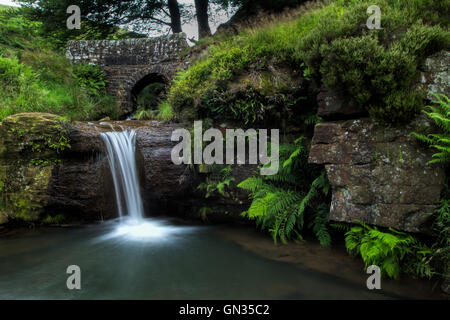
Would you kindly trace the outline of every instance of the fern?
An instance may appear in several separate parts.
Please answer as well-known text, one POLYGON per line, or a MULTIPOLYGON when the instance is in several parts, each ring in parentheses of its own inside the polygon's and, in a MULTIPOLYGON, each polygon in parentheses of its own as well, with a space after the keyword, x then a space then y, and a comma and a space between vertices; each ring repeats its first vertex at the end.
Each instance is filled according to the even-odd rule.
POLYGON ((331 244, 331 238, 327 230, 328 218, 328 206, 322 205, 313 208, 312 201, 322 195, 327 195, 329 191, 329 183, 325 171, 319 171, 317 167, 308 164, 308 151, 303 145, 303 138, 299 138, 293 144, 280 146, 280 160, 283 164, 276 175, 251 177, 238 184, 238 187, 249 191, 252 202, 248 210, 242 214, 249 219, 255 220, 258 226, 269 231, 276 243, 279 239, 284 243, 291 239, 302 239, 300 232, 303 228, 306 214, 309 221, 308 228, 312 229, 322 245, 327 246, 331 244))
POLYGON ((229 195, 226 189, 230 187, 230 183, 236 180, 232 177, 230 177, 231 169, 231 165, 230 165, 218 171, 215 169, 216 172, 213 172, 212 175, 207 178, 205 182, 201 183, 198 187, 199 190, 205 190, 206 192, 205 198, 209 198, 216 193, 224 197, 228 197, 229 195))
POLYGON ((329 213, 328 206, 321 204, 318 209, 317 213, 309 224, 309 228, 314 232, 317 238, 322 246, 327 247, 331 246, 331 237, 327 227, 328 222, 328 218, 329 213))
POLYGON ((347 250, 352 254, 361 256, 365 264, 366 268, 371 265, 376 265, 380 267, 382 274, 392 278, 398 279, 401 272, 401 262, 408 256, 415 253, 414 249, 418 244, 417 240, 412 236, 402 232, 397 231, 391 228, 388 230, 391 232, 382 232, 375 227, 371 227, 361 222, 361 226, 352 227, 346 234, 345 242, 347 250))
POLYGON ((443 132, 438 134, 421 134, 413 132, 412 134, 418 139, 438 151, 433 155, 433 159, 427 163, 429 164, 436 163, 446 163, 450 162, 450 99, 446 95, 433 93, 436 99, 434 102, 435 106, 427 106, 427 109, 423 111, 428 117, 432 119, 435 123, 443 132))

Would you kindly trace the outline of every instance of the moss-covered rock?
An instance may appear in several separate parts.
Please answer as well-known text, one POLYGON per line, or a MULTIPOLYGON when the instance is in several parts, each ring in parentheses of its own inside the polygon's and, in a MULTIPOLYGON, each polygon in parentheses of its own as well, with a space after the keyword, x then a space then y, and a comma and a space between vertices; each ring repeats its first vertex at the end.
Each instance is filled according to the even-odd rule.
POLYGON ((28 113, 24 114, 17 114, 6 118, 0 125, 0 224, 5 223, 10 219, 31 222, 38 221, 41 217, 48 200, 48 195, 47 191, 54 167, 58 164, 61 152, 70 146, 63 120, 56 115, 41 113, 28 113))
POLYGON ((67 131, 64 126, 64 122, 62 118, 56 115, 44 113, 22 113, 7 117, 0 125, 0 158, 7 159, 15 158, 19 155, 23 158, 33 159, 37 157, 43 159, 55 157, 55 155, 67 148, 70 147, 67 136, 67 131))

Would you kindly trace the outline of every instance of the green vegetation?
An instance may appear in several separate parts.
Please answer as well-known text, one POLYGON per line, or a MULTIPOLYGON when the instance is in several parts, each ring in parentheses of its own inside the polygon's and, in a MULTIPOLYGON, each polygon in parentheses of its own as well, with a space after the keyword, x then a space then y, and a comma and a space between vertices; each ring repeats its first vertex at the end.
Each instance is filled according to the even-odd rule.
MULTIPOLYGON (((442 196, 441 205, 435 211, 433 215, 434 222, 432 228, 432 240, 430 245, 423 244, 416 237, 391 229, 387 233, 363 224, 352 228, 346 234, 346 247, 351 254, 361 256, 367 266, 374 264, 380 266, 383 274, 393 278, 398 278, 402 272, 420 277, 430 277, 437 275, 448 277, 450 273, 450 193, 447 187, 442 196)), ((430 134, 412 133, 416 138, 428 144, 432 148, 437 150, 429 164, 440 163, 447 165, 450 161, 450 109, 449 98, 442 94, 433 94, 436 98, 433 106, 428 106, 423 112, 434 121, 443 132, 430 134)))
POLYGON ((392 228, 388 229, 392 232, 383 232, 374 227, 361 223, 361 226, 352 227, 346 234, 345 240, 347 249, 352 255, 360 255, 364 261, 366 268, 371 265, 376 265, 380 267, 382 274, 386 275, 392 278, 398 278, 401 272, 401 262, 407 254, 412 254, 412 246, 416 244, 417 240, 412 236, 402 232, 397 231, 392 228))
POLYGON ((138 109, 135 115, 135 117, 139 120, 157 120, 168 121, 172 120, 175 116, 173 111, 172 106, 165 101, 163 101, 158 105, 156 110, 148 109, 138 109))
POLYGON ((0 121, 10 115, 25 112, 44 112, 57 114, 74 120, 97 119, 108 116, 114 119, 117 115, 115 103, 106 95, 106 81, 103 73, 98 67, 87 65, 72 65, 63 54, 55 50, 54 39, 44 34, 41 23, 28 20, 20 9, 6 9, 0 11, 0 105, 0 121))
POLYGON ((228 197, 229 195, 226 190, 235 179, 232 177, 230 177, 232 167, 229 165, 226 167, 221 169, 218 167, 213 168, 213 172, 207 177, 205 182, 201 183, 197 189, 206 191, 205 199, 211 196, 216 193, 224 197, 228 197))
POLYGON ((60 214, 53 216, 47 215, 45 219, 41 222, 44 224, 52 225, 53 224, 57 224, 57 225, 62 223, 66 220, 65 219, 64 215, 60 214))
POLYGON ((345 241, 346 247, 349 253, 355 256, 361 256, 365 264, 366 268, 371 265, 376 265, 380 267, 382 274, 391 278, 397 279, 403 274, 408 274, 417 277, 423 277, 430 278, 435 275, 445 276, 449 274, 450 252, 450 248, 448 241, 450 222, 449 223, 450 210, 448 201, 445 200, 437 211, 438 216, 436 220, 434 230, 435 241, 430 247, 411 235, 391 228, 385 231, 381 231, 375 227, 371 227, 363 223, 358 226, 352 227, 345 235, 345 241), (443 237, 447 237, 444 241, 443 237))
POLYGON ((434 102, 435 106, 427 106, 427 109, 423 111, 426 115, 432 119, 439 128, 443 131, 442 133, 428 134, 429 135, 414 133, 412 134, 420 140, 430 145, 430 147, 439 151, 432 156, 435 158, 428 163, 441 163, 450 162, 450 99, 446 95, 440 94, 433 94, 436 98, 434 102))
POLYGON ((272 88, 284 96, 294 95, 295 88, 288 79, 281 78, 271 70, 285 67, 292 71, 302 69, 308 76, 331 89, 339 89, 349 98, 368 110, 373 117, 388 122, 399 122, 408 120, 422 108, 423 94, 415 88, 415 78, 419 65, 427 55, 449 46, 448 19, 449 5, 439 0, 413 1, 381 0, 377 3, 382 9, 382 30, 369 30, 364 26, 368 17, 366 10, 373 2, 357 0, 338 0, 324 5, 314 5, 297 18, 280 23, 273 23, 257 29, 247 29, 232 37, 224 37, 209 47, 206 55, 198 60, 193 66, 179 74, 171 89, 168 99, 178 113, 190 108, 200 115, 207 113, 211 118, 222 116, 222 109, 234 111, 237 119, 242 119, 240 112, 245 112, 244 121, 253 121, 262 116, 271 117, 275 110, 286 103, 273 103, 274 97, 266 92, 272 88), (254 79, 242 78, 242 74, 255 74, 254 79), (241 88, 236 88, 234 83, 242 83, 241 88), (212 101, 209 105, 204 101, 212 101))
POLYGON ((137 96, 136 100, 138 107, 135 117, 139 120, 159 120, 168 121, 173 119, 174 115, 173 110, 170 104, 165 101, 166 95, 166 84, 162 82, 153 82, 140 91, 137 96))
POLYGON ((331 238, 327 228, 329 207, 323 204, 330 188, 326 173, 316 166, 308 164, 308 150, 303 145, 303 137, 296 140, 294 144, 280 146, 280 161, 282 165, 276 175, 270 176, 260 176, 252 177, 240 183, 238 187, 250 191, 253 200, 249 209, 243 215, 253 220, 263 229, 268 229, 275 242, 279 238, 283 243, 292 238, 302 239, 301 232, 305 225, 314 232, 322 245, 327 246, 331 245, 331 238))

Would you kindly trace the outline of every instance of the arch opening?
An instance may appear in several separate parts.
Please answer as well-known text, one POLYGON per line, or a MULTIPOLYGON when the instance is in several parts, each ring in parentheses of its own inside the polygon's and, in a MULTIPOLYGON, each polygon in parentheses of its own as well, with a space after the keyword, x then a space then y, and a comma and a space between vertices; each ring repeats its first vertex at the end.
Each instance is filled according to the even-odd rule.
POLYGON ((133 106, 134 114, 132 117, 139 120, 156 119, 158 118, 158 114, 161 106, 164 102, 167 94, 168 81, 163 75, 156 73, 151 73, 138 80, 131 91, 131 101, 133 106))

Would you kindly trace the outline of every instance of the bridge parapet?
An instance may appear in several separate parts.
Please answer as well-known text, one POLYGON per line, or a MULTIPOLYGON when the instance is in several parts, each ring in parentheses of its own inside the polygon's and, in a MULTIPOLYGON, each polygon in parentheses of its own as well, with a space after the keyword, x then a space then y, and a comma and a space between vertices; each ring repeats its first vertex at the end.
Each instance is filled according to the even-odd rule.
POLYGON ((183 61, 180 58, 180 52, 188 47, 185 33, 171 35, 154 38, 126 39, 127 40, 87 40, 71 41, 67 43, 66 55, 68 59, 75 63, 88 63, 97 65, 102 68, 105 72, 108 83, 107 87, 108 93, 117 98, 117 107, 122 117, 124 117, 132 113, 136 109, 135 97, 133 94, 133 88, 139 83, 138 87, 142 87, 149 75, 156 75, 167 83, 171 81, 177 72, 182 66, 183 61))
POLYGON ((100 66, 121 65, 147 65, 177 60, 180 52, 188 47, 185 34, 181 33, 167 36, 163 36, 154 38, 146 38, 115 40, 87 40, 69 41, 67 45, 66 54, 67 58, 74 62, 85 62, 95 64, 100 66))

